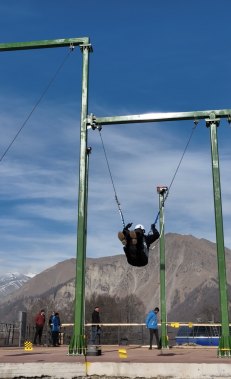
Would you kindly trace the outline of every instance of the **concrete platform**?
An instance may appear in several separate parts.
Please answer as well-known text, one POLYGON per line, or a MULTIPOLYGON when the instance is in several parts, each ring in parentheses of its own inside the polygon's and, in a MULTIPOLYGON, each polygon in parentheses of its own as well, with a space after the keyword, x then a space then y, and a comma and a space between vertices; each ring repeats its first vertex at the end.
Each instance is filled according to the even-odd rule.
POLYGON ((0 378, 4 379, 13 378, 42 378, 67 379, 88 377, 117 378, 200 378, 231 378, 231 359, 227 358, 219 359, 216 356, 216 349, 212 348, 174 348, 170 350, 161 351, 156 349, 150 350, 146 347, 112 346, 102 346, 102 355, 97 357, 67 356, 68 346, 56 347, 34 347, 33 352, 27 352, 22 348, 0 348, 0 378), (119 358, 118 350, 123 348, 127 350, 127 358, 119 358))

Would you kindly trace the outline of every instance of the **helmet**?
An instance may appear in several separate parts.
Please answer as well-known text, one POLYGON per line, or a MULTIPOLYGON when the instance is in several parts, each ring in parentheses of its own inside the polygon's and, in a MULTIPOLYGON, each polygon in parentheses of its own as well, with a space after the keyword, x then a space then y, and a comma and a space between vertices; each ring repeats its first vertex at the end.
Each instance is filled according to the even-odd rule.
POLYGON ((137 224, 139 225, 136 225, 135 229, 140 229, 145 230, 144 226, 141 224, 137 224))

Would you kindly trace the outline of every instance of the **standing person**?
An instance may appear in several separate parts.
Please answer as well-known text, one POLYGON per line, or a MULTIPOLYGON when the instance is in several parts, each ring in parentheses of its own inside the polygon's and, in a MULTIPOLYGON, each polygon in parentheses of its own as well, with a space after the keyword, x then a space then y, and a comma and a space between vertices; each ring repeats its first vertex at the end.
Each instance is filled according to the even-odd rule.
POLYGON ((34 320, 36 324, 36 332, 34 338, 33 344, 36 344, 37 337, 39 336, 39 345, 43 344, 41 342, 42 333, 44 324, 45 324, 45 310, 44 312, 43 308, 39 314, 38 313, 34 320))
POLYGON ((156 340, 158 350, 159 349, 161 348, 160 343, 158 331, 158 327, 156 318, 159 311, 159 309, 157 306, 155 309, 150 311, 146 319, 146 328, 149 328, 150 334, 150 346, 149 348, 151 351, 152 347, 153 335, 154 333, 156 340))
MULTIPOLYGON (((62 325, 61 322, 59 314, 58 316, 56 316, 58 319, 59 323, 59 327, 60 329, 62 325)), ((59 337, 58 340, 57 345, 61 345, 60 341, 59 343, 59 337)), ((60 333, 60 330, 59 331, 60 333)))
MULTIPOLYGON (((99 340, 99 345, 100 343, 101 325, 92 325, 92 344, 95 345, 96 340, 96 336, 98 336, 99 340)), ((99 309, 98 305, 94 310, 92 314, 92 324, 96 324, 100 323, 99 309)))
POLYGON ((52 334, 53 346, 56 347, 57 345, 57 343, 59 335, 59 328, 60 324, 59 319, 59 313, 55 313, 55 314, 52 319, 52 334))
POLYGON ((52 330, 52 326, 53 320, 52 322, 53 317, 55 314, 55 312, 53 311, 50 316, 49 319, 49 325, 52 330))
POLYGON ((50 316, 49 319, 49 326, 50 328, 48 330, 49 335, 48 338, 48 342, 49 346, 52 345, 52 326, 53 322, 52 321, 53 317, 55 314, 55 312, 53 311, 50 316))

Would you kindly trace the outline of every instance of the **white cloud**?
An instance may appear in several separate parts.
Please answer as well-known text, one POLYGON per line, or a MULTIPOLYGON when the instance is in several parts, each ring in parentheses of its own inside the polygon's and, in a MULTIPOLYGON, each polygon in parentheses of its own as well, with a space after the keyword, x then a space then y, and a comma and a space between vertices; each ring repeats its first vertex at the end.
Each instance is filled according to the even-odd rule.
MULTIPOLYGON (((1 209, 0 224, 2 233, 0 251, 3 257, 11 256, 8 266, 11 271, 23 267, 30 262, 30 271, 38 272, 62 260, 76 256, 76 234, 78 187, 78 146, 79 142, 78 127, 74 117, 63 109, 56 110, 41 108, 45 118, 31 120, 30 127, 25 129, 20 136, 20 141, 14 144, 0 166, 1 179, 0 194, 1 209), (51 119, 52 125, 48 127, 51 119)), ((158 209, 158 196, 155 188, 160 185, 169 185, 183 152, 188 136, 181 137, 170 126, 159 124, 104 126, 102 133, 117 193, 126 222, 143 223, 147 231, 155 219, 158 209)), ((199 134, 193 137, 171 189, 165 208, 166 232, 174 232, 202 237, 215 241, 214 211, 213 200, 210 150, 209 145, 201 145, 199 134)), ((87 254, 92 257, 97 257, 123 253, 122 246, 117 237, 117 233, 122 227, 113 191, 98 132, 89 130, 88 143, 93 148, 90 162, 88 216, 88 231, 87 254)), ((220 159, 225 239, 226 246, 231 247, 230 228, 231 215, 230 182, 230 152, 221 138, 220 147, 220 159)), ((1 151, 6 146, 14 134, 11 128, 18 122, 17 117, 7 114, 0 117, 0 129, 8 132, 0 142, 1 151)), ((185 123, 189 136, 192 125, 185 123)), ((102 108, 102 115, 109 115, 111 111, 106 112, 102 108)))

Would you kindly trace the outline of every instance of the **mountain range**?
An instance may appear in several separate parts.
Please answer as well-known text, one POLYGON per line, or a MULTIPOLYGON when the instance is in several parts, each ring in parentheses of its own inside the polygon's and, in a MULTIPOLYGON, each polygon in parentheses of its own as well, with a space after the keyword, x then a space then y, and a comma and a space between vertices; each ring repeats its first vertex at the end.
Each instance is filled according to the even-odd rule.
POLYGON ((6 273, 3 278, 2 276, 0 279, 0 300, 7 295, 16 290, 20 288, 26 281, 30 279, 33 275, 26 275, 18 273, 6 273))
MULTIPOLYGON (((219 297, 218 276, 216 244, 202 238, 198 239, 191 235, 181 235, 168 232, 165 236, 166 274, 166 293, 167 315, 168 321, 195 321, 204 314, 208 319, 214 312, 216 317, 220 318, 219 307, 219 297)), ((159 286, 159 243, 151 245, 149 256, 149 262, 147 266, 140 268, 133 267, 127 264, 125 254, 100 258, 87 258, 86 267, 86 295, 87 299, 93 293, 123 297, 134 294, 144 303, 144 316, 151 309, 160 305, 159 286)), ((75 296, 75 281, 76 259, 70 259, 59 263, 28 280, 19 288, 0 300, 0 320, 14 320, 19 310, 33 309, 34 313, 40 310, 39 306, 46 300, 52 298, 57 309, 68 309, 75 296)), ((231 251, 226 249, 227 286, 230 309, 231 303, 231 251)))

